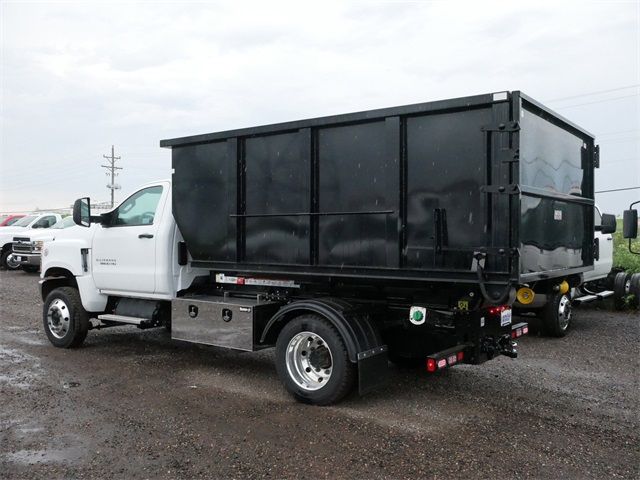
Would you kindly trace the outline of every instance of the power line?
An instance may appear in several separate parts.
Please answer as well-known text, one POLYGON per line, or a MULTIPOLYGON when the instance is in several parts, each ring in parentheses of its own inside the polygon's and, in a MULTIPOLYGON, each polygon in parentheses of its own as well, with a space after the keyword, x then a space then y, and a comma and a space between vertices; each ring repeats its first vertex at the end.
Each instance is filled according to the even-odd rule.
POLYGON ((624 130, 611 132, 603 133, 599 133, 595 135, 598 137, 607 136, 623 134, 640 132, 640 129, 632 129, 630 130, 624 130))
POLYGON ((560 110, 562 109, 575 107, 594 104, 607 102, 612 101, 639 96, 640 94, 631 94, 633 95, 628 95, 616 97, 605 99, 598 100, 590 102, 586 102, 582 103, 563 106, 553 107, 556 109, 560 110))
MULTIPOLYGON (((111 156, 103 155, 103 157, 111 163, 108 165, 101 165, 101 167, 105 168, 110 171, 111 179, 111 183, 106 187, 110 189, 111 197, 111 208, 115 207, 114 206, 114 190, 119 187, 114 183, 116 174, 117 176, 116 170, 122 170, 122 167, 115 167, 115 161, 121 159, 121 156, 115 157, 114 152, 114 147, 112 144, 111 152, 111 156)), ((109 175, 109 173, 106 174, 109 175)))
POLYGON ((606 193, 613 192, 624 191, 640 189, 640 187, 628 187, 626 188, 614 189, 597 191, 594 193, 606 193))
POLYGON ((595 95, 600 94, 613 92, 638 87, 640 87, 640 84, 634 84, 632 85, 626 86, 609 89, 580 94, 571 96, 563 97, 552 99, 545 100, 546 103, 555 102, 572 99, 595 95))

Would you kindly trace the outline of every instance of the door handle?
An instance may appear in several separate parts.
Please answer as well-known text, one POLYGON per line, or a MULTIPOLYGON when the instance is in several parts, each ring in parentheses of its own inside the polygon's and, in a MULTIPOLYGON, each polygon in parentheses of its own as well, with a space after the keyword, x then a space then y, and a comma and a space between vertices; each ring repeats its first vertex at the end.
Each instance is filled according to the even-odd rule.
POLYGON ((153 238, 153 234, 145 233, 138 235, 138 238, 149 238, 147 239, 153 238))
POLYGON ((607 236, 607 241, 612 241, 612 237, 610 235, 608 238, 607 236))

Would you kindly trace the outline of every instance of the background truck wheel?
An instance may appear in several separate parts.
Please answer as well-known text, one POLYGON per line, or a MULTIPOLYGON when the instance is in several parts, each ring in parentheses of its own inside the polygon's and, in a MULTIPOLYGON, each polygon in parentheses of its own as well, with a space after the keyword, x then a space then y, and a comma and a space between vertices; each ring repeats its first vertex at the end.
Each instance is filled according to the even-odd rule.
POLYGON ((566 335, 571 323, 571 300, 568 294, 555 293, 548 296, 548 301, 540 313, 543 333, 547 336, 562 337, 566 335))
POLYGON ((615 275, 614 281, 614 305, 615 309, 620 310, 624 309, 626 306, 625 299, 630 293, 631 275, 626 272, 620 272, 615 275))
POLYGON ((640 273, 634 273, 629 280, 629 293, 632 297, 630 302, 630 306, 637 309, 640 305, 640 273))
POLYGON ((39 267, 35 266, 24 266, 21 268, 25 271, 29 273, 35 273, 39 272, 39 267))
POLYGON ((356 366, 349 360, 344 341, 338 332, 329 321, 315 314, 308 314, 295 318, 288 323, 279 334, 276 345, 276 366, 278 374, 285 387, 298 401, 318 405, 328 405, 337 402, 350 392, 354 385, 356 376, 356 366))
POLYGON ((89 326, 89 316, 82 306, 79 293, 75 288, 69 287, 61 287, 53 290, 47 295, 43 308, 43 322, 45 331, 49 340, 54 346, 62 348, 71 348, 80 346, 86 337, 89 326))
POLYGON ((0 268, 11 270, 16 270, 20 268, 20 263, 17 262, 13 257, 11 250, 5 250, 0 257, 0 268))

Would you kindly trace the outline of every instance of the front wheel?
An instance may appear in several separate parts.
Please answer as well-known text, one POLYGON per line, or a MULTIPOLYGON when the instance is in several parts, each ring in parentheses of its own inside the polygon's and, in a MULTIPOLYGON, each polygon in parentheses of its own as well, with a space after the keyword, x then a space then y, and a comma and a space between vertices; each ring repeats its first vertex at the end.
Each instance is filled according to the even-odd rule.
POLYGON ((21 265, 15 258, 10 250, 5 250, 0 257, 0 267, 9 270, 15 270, 19 269, 21 265))
POLYGON ((548 336, 561 337, 565 336, 571 325, 572 309, 570 296, 566 294, 555 293, 549 296, 548 301, 541 313, 542 324, 544 334, 548 336))
POLYGON ((321 316, 311 314, 298 317, 290 321, 279 334, 276 345, 276 366, 278 374, 285 387, 299 402, 320 405, 328 405, 337 402, 349 393, 354 386, 356 375, 356 367, 349 359, 345 344, 341 336, 332 324, 321 316))
POLYGON ((89 315, 83 308, 78 290, 71 287, 61 287, 53 290, 47 295, 43 309, 43 323, 46 334, 50 342, 55 346, 61 348, 71 348, 80 346, 86 337, 89 327, 89 315))

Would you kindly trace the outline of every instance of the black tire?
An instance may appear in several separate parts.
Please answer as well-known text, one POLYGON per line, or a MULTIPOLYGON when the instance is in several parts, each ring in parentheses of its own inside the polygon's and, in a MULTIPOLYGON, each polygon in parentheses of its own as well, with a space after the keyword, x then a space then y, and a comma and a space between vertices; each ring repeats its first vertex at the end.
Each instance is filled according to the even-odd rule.
MULTIPOLYGON (((353 388, 356 378, 356 366, 349 359, 344 340, 334 326, 327 320, 319 315, 307 314, 295 318, 285 325, 278 337, 276 344, 276 369, 281 380, 288 392, 293 395, 296 400, 305 403, 317 405, 329 405, 337 402, 346 396, 353 388), (331 361, 329 378, 324 385, 315 384, 316 390, 305 389, 294 378, 287 366, 287 357, 290 343, 296 338, 305 338, 298 335, 303 332, 309 332, 323 341, 324 349, 329 349, 331 361)), ((301 352, 305 356, 304 345, 301 352)), ((312 352, 308 354, 310 362, 312 352)), ((312 344, 309 349, 314 349, 312 344)), ((323 346, 319 346, 319 351, 323 346)))
POLYGON ((87 335, 89 327, 89 316, 82 305, 79 293, 77 289, 70 287, 60 287, 53 290, 47 295, 43 308, 43 325, 47 336, 50 342, 55 346, 61 348, 72 348, 80 346, 83 342, 87 335), (67 327, 66 331, 60 326, 64 323, 67 327), (54 331, 56 326, 59 326, 60 330, 54 331))
POLYGON ((625 299, 629 295, 630 291, 630 279, 631 275, 626 272, 620 272, 615 275, 614 281, 614 297, 614 308, 617 310, 622 310, 626 308, 626 304, 625 299))
POLYGON ((567 333, 571 325, 571 300, 569 294, 552 293, 548 295, 548 300, 543 309, 539 312, 541 320, 543 333, 545 336, 560 337, 564 337, 567 333))
POLYGON ((24 265, 22 268, 25 272, 31 273, 35 273, 39 272, 39 267, 35 266, 24 265))
POLYGON ((13 254, 12 253, 11 249, 5 249, 0 256, 0 267, 1 269, 12 270, 16 270, 20 269, 20 265, 12 265, 12 264, 8 262, 8 257, 13 254))
POLYGON ((638 308, 640 305, 640 273, 634 273, 630 278, 629 293, 632 297, 629 305, 634 308, 638 308))

